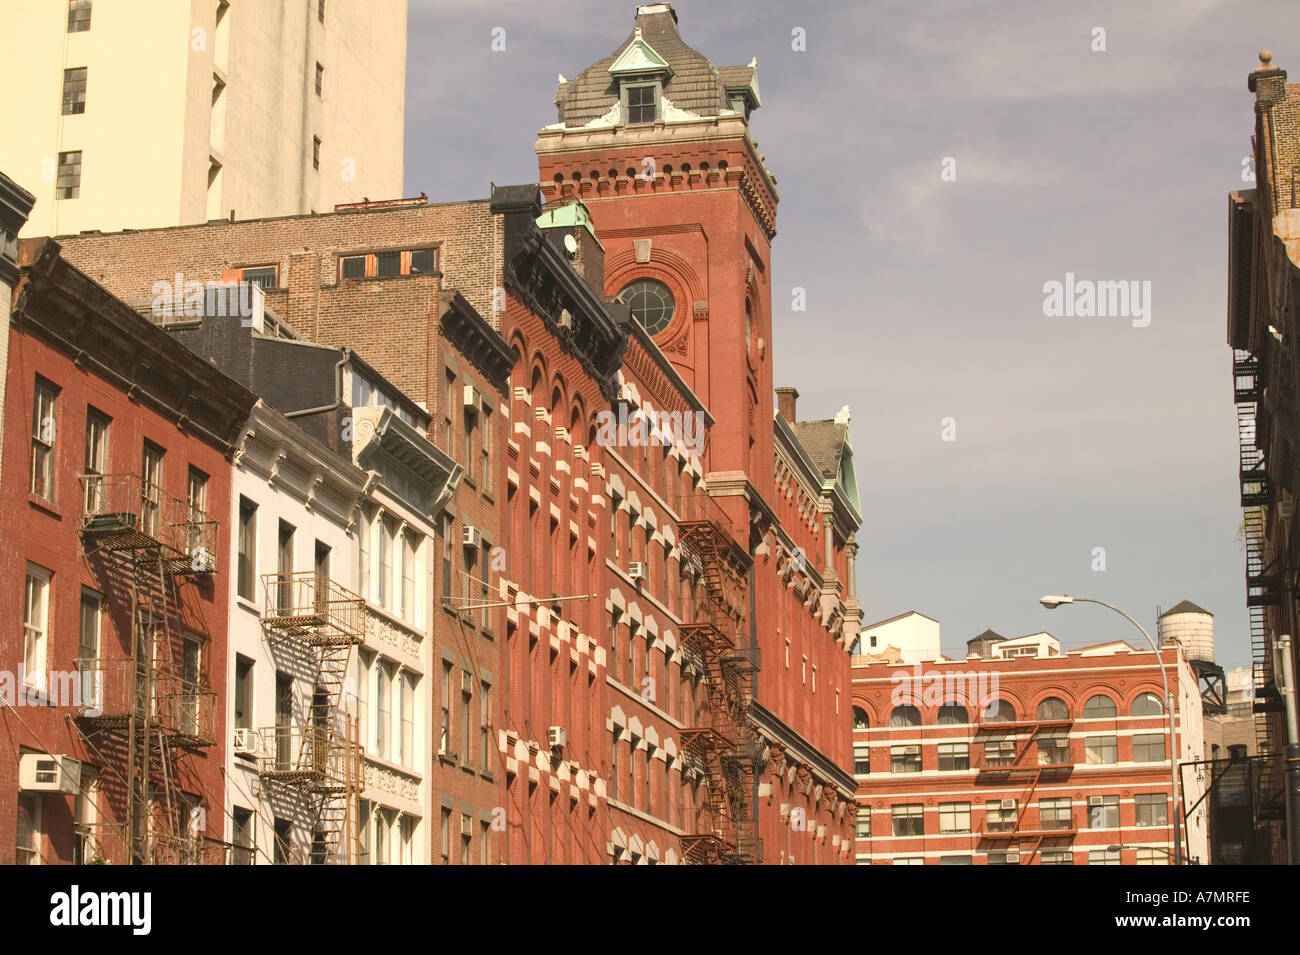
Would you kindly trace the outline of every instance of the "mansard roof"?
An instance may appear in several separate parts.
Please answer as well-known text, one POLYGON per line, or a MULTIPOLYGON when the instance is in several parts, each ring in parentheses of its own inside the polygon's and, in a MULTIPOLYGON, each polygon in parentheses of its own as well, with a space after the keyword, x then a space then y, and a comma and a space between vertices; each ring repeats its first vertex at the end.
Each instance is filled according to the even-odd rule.
POLYGON ((714 117, 733 113, 728 88, 751 89, 757 106, 757 86, 754 66, 719 68, 683 41, 678 28, 677 16, 668 3, 639 5, 633 31, 614 51, 587 67, 572 82, 561 79, 556 96, 559 122, 569 128, 585 126, 605 116, 620 103, 619 78, 628 75, 658 75, 662 78, 664 98, 677 109, 701 117, 714 117))

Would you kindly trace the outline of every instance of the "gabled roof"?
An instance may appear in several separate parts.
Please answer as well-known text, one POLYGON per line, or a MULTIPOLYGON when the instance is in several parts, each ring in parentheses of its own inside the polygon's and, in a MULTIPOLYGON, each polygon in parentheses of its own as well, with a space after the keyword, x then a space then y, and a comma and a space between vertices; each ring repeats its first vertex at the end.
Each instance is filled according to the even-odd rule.
POLYGON ((655 51, 643 38, 639 27, 636 27, 631 41, 618 56, 608 70, 611 75, 643 74, 666 73, 671 76, 672 70, 668 62, 655 51))

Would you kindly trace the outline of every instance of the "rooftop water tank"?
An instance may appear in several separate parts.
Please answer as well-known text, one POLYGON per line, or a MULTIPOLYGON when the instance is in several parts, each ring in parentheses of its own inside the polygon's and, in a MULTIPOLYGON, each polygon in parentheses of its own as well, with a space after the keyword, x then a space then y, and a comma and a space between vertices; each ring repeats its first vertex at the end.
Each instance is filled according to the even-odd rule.
POLYGON ((1188 661, 1214 662, 1215 657, 1213 623, 1214 615, 1185 599, 1158 617, 1158 641, 1162 647, 1167 641, 1175 640, 1181 645, 1188 661))

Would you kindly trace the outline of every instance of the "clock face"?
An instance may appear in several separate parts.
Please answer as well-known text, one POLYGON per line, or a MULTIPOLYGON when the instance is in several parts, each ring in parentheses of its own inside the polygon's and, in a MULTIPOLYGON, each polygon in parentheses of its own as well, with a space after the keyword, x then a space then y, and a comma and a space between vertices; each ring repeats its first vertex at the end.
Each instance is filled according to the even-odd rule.
POLYGON ((625 286, 618 296, 618 300, 628 306, 634 318, 652 335, 657 335, 669 326, 674 313, 675 304, 671 291, 664 283, 651 279, 638 279, 625 286))

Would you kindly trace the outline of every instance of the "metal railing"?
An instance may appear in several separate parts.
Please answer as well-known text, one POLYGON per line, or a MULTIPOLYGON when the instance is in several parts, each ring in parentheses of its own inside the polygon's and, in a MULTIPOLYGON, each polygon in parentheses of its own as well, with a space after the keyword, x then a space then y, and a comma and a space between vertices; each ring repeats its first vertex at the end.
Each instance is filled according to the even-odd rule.
POLYGON ((145 551, 148 557, 164 557, 173 572, 213 573, 217 568, 219 523, 186 502, 163 492, 160 487, 135 474, 84 474, 79 476, 83 488, 82 535, 97 540, 101 549, 145 551))

